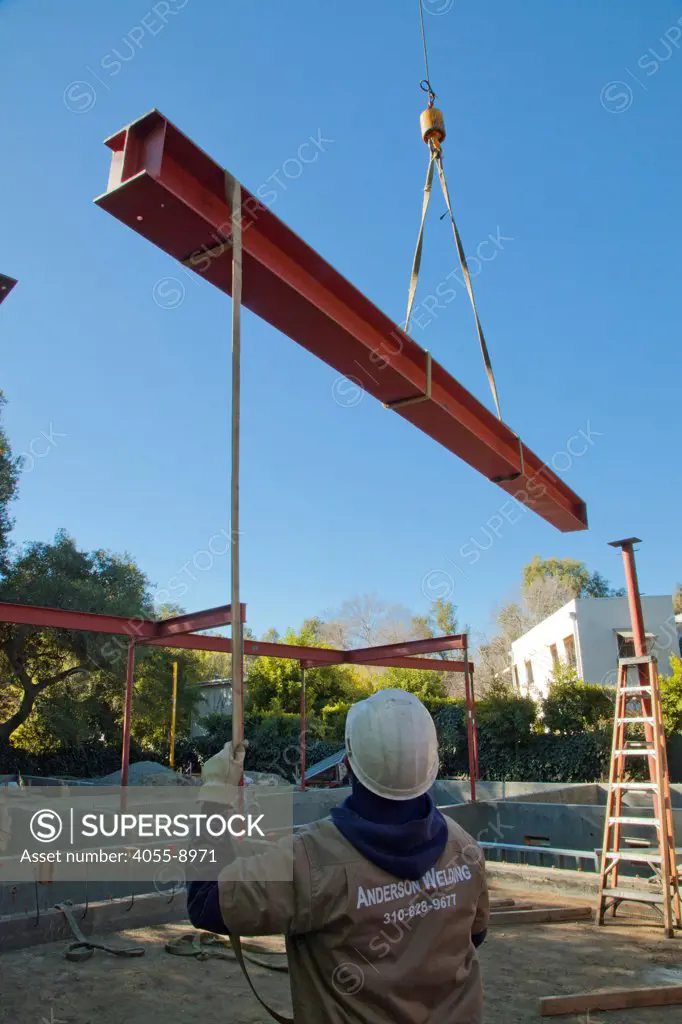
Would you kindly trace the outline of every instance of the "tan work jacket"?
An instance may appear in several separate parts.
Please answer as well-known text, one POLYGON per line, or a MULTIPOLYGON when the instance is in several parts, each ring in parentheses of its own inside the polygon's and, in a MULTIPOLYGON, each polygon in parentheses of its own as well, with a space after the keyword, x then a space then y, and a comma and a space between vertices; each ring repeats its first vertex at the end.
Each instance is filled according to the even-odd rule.
POLYGON ((457 823, 447 818, 449 840, 438 863, 418 881, 400 880, 369 862, 343 836, 329 818, 316 822, 259 857, 238 859, 222 870, 219 879, 220 907, 226 927, 236 935, 284 934, 286 939, 295 1024, 483 1024, 483 1003, 480 965, 470 936, 488 928, 489 910, 484 858, 480 847, 457 823), (268 881, 268 860, 290 860, 291 875, 289 881, 268 881))

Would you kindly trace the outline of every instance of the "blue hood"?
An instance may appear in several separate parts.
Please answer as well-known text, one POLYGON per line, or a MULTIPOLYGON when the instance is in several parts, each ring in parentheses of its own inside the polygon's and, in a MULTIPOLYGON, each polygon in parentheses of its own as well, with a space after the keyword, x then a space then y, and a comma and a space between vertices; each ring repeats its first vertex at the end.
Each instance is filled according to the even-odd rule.
POLYGON ((331 818, 338 829, 357 851, 378 867, 401 879, 418 880, 438 862, 448 841, 447 823, 428 794, 412 800, 404 801, 387 800, 373 794, 353 777, 352 782, 352 795, 340 806, 331 810, 331 818))

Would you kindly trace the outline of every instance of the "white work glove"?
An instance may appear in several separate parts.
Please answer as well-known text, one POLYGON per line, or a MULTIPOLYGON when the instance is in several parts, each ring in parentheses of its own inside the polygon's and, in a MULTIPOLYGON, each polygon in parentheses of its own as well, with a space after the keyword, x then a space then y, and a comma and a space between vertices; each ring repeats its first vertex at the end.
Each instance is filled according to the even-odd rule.
POLYGON ((224 748, 204 763, 202 770, 202 786, 239 786, 242 781, 245 756, 248 744, 246 740, 236 745, 233 752, 232 742, 227 742, 224 748))

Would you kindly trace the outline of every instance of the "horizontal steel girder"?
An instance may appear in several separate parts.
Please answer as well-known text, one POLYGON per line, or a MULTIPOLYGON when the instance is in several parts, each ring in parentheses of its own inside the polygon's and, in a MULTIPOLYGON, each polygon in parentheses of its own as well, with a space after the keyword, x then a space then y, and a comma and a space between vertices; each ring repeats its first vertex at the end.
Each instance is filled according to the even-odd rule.
MULTIPOLYGON (((261 657, 270 657, 301 661, 309 668, 330 665, 359 664, 374 667, 391 667, 459 673, 465 673, 465 662, 419 657, 399 657, 387 658, 380 653, 378 657, 371 656, 371 648, 365 650, 366 657, 357 659, 352 656, 357 652, 341 650, 248 640, 244 639, 244 656, 261 657)), ((232 653, 232 642, 229 638, 214 636, 182 636, 170 640, 156 639, 150 642, 154 646, 191 649, 201 649, 228 653, 232 653)), ((474 667, 471 662, 469 667, 472 672, 474 667)))
MULTIPOLYGON (((0 623, 5 623, 66 630, 78 630, 109 634, 125 635, 135 640, 146 641, 157 639, 175 639, 179 634, 231 624, 232 620, 230 605, 157 621, 123 616, 55 609, 47 607, 0 602, 0 623)), ((245 621, 246 606, 242 604, 242 621, 245 621)))
MULTIPOLYGON (((396 412, 561 531, 587 529, 586 504, 504 424, 415 342, 271 212, 259 199, 243 189, 243 303, 252 311, 334 368, 337 372, 387 405, 414 397, 421 400, 395 408, 396 412)), ((226 199, 226 172, 157 111, 152 111, 106 140, 113 154, 107 191, 94 202, 228 295, 231 291, 230 207, 226 199)))
MULTIPOLYGON (((209 629, 215 625, 231 623, 231 608, 227 606, 179 616, 171 619, 156 621, 95 613, 71 611, 40 606, 0 602, 0 623, 30 626, 36 628, 48 628, 125 635, 141 645, 160 646, 174 649, 207 650, 229 654, 233 651, 231 638, 191 633, 187 629, 209 629)), ((309 666, 331 664, 360 664, 464 673, 466 663, 416 657, 386 657, 386 647, 369 648, 359 652, 244 639, 244 655, 255 657, 273 657, 306 662, 309 666), (367 660, 350 656, 367 654, 367 660), (373 650, 378 654, 378 658, 371 657, 373 650)), ((423 650, 424 641, 417 640, 394 645, 402 650, 418 653, 423 650)), ((432 650, 447 650, 449 642, 458 638, 446 637, 429 641, 432 650), (439 642, 444 646, 436 647, 439 642)), ((246 618, 246 606, 241 604, 243 622, 246 618)), ((473 663, 468 666, 473 672, 473 663)))
POLYGON ((16 279, 0 274, 0 304, 5 300, 17 283, 16 279))
POLYGON ((359 649, 354 649, 348 652, 348 662, 365 663, 369 661, 374 663, 382 659, 390 659, 401 657, 465 649, 467 645, 466 635, 461 634, 447 636, 436 637, 359 649))

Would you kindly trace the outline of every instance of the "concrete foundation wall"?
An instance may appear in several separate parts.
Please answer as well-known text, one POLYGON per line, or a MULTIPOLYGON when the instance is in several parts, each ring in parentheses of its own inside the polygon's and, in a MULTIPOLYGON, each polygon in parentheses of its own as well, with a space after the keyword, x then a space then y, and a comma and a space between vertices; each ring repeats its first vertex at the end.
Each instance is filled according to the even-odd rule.
MULTIPOLYGON (((569 786, 557 784, 483 782, 477 785, 478 801, 471 804, 468 781, 438 781, 432 792, 437 804, 478 841, 531 846, 539 841, 552 847, 588 851, 600 850, 602 843, 607 786, 599 784, 569 786)), ((142 894, 150 889, 149 881, 126 886, 121 883, 91 882, 87 888, 84 883, 63 882, 50 885, 0 885, 0 932, 4 921, 18 917, 30 922, 37 930, 39 918, 45 918, 57 902, 69 900, 76 905, 98 902, 120 907, 118 912, 130 913, 142 894)), ((349 795, 350 789, 314 790, 294 793, 294 821, 298 826, 324 818, 349 795)), ((633 817, 651 816, 650 801, 645 794, 628 794, 624 802, 633 817)), ((682 847, 682 785, 671 788, 677 845, 682 847)), ((174 914, 185 907, 184 895, 180 893, 170 901, 168 895, 160 895, 153 906, 167 904, 174 914)), ((624 826, 625 837, 651 840, 653 831, 649 826, 624 826)), ((541 863, 541 846, 529 853, 529 863, 541 863)), ((509 861, 520 859, 518 854, 508 853, 509 861)), ((572 867, 574 862, 566 858, 564 867, 572 867)), ((491 863, 496 854, 487 852, 491 863)))

